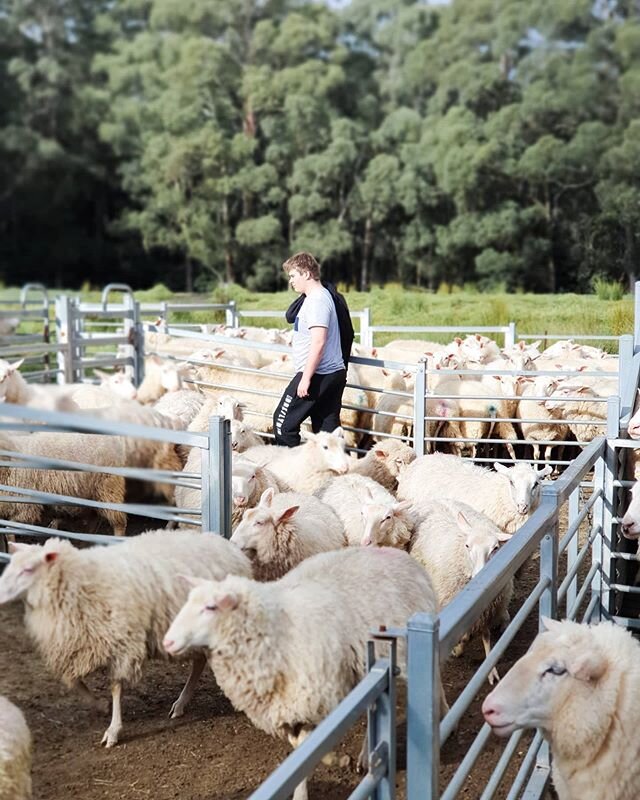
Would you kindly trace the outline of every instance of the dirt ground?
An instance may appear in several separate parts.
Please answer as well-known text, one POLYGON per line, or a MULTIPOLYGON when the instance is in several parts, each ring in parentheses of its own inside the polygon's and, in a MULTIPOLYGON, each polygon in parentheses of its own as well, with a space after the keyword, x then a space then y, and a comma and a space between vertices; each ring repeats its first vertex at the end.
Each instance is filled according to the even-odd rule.
MULTIPOLYGON (((146 797, 156 800, 240 800, 248 797, 286 756, 289 747, 254 728, 244 715, 236 713, 217 687, 211 671, 207 670, 191 705, 180 720, 168 720, 167 713, 179 693, 187 671, 186 665, 150 662, 141 684, 126 690, 123 701, 124 728, 120 745, 108 751, 99 744, 109 717, 84 706, 77 697, 50 678, 28 639, 22 621, 22 604, 16 603, 0 608, 0 691, 23 709, 34 737, 34 800, 141 800, 146 797)), ((446 784, 481 726, 480 706, 488 685, 462 720, 457 733, 445 745, 442 756, 442 787, 446 784)), ((311 800, 341 800, 348 797, 360 779, 352 768, 319 766, 310 783, 311 800)), ((450 703, 458 695, 482 660, 482 647, 479 641, 471 643, 462 659, 450 659, 442 675, 450 703)), ((471 800, 479 797, 504 744, 492 738, 459 796, 471 800)), ((500 665, 501 675, 525 652, 536 631, 536 619, 530 618, 500 665)), ((404 797, 405 767, 404 688, 401 684, 398 732, 398 797, 404 797)), ((516 609, 536 581, 537 561, 533 561, 518 585, 512 608, 516 609)), ((365 728, 363 722, 340 745, 339 751, 355 760, 365 728)), ((88 683, 105 697, 109 694, 105 680, 99 675, 88 683)), ((505 798, 508 792, 503 784, 495 798, 505 798)))

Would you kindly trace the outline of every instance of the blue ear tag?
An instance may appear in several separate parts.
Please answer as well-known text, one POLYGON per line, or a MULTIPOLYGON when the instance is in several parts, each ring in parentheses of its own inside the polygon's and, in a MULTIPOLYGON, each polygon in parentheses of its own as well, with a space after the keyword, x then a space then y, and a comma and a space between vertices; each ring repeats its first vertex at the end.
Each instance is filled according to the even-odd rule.
POLYGON ((294 331, 298 331, 299 329, 299 316, 296 316, 294 322, 294 331))

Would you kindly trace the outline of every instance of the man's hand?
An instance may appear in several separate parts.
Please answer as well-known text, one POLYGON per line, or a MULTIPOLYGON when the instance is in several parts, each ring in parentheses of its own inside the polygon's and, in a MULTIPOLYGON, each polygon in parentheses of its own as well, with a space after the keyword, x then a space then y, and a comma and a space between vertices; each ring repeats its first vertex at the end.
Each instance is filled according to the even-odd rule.
POLYGON ((297 396, 300 398, 305 398, 309 396, 310 379, 302 376, 297 388, 297 396))

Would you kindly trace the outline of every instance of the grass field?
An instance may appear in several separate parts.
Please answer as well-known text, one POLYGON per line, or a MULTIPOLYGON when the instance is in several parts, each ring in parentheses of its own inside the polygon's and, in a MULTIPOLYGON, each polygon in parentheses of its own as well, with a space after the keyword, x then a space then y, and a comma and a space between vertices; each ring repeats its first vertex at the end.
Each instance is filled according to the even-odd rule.
MULTIPOLYGON (((519 335, 529 334, 620 335, 633 333, 634 309, 632 295, 625 295, 621 300, 606 300, 594 295, 561 294, 557 295, 510 294, 485 294, 469 291, 437 292, 406 290, 396 284, 389 284, 384 287, 374 287, 367 293, 343 290, 352 311, 370 307, 372 325, 476 326, 481 327, 502 326, 512 321, 516 322, 519 335)), ((140 302, 224 302, 235 300, 239 310, 284 310, 293 298, 293 292, 253 293, 239 286, 220 287, 206 295, 173 294, 161 284, 151 289, 134 293, 140 302)), ((210 322, 223 321, 223 315, 204 312, 178 313, 171 319, 175 322, 210 322)), ((92 302, 99 301, 101 292, 94 290, 69 293, 92 302)), ((0 301, 18 300, 19 289, 0 289, 0 301)), ((283 321, 277 319, 263 319, 253 323, 282 327, 283 321)), ((375 340, 377 344, 383 344, 398 334, 378 334, 375 340)), ((446 340, 451 337, 433 334, 428 338, 446 340)), ((109 299, 117 301, 120 295, 114 293, 109 299)), ((51 297, 63 291, 49 293, 51 297)))

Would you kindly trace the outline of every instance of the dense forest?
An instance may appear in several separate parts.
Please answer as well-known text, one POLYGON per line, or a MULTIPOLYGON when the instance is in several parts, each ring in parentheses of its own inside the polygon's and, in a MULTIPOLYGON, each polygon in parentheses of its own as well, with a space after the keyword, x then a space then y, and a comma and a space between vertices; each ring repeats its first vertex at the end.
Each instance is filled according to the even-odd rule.
POLYGON ((539 292, 588 291, 594 276, 633 281, 640 251, 640 13, 637 0, 456 0, 446 4, 397 0, 354 0, 343 4, 287 0, 0 0, 0 280, 13 284, 35 279, 66 288, 121 279, 140 289, 161 281, 174 290, 203 290, 229 280, 263 291, 284 285, 280 262, 293 251, 306 248, 317 254, 330 278, 362 289, 390 280, 434 289, 443 283, 539 292))

